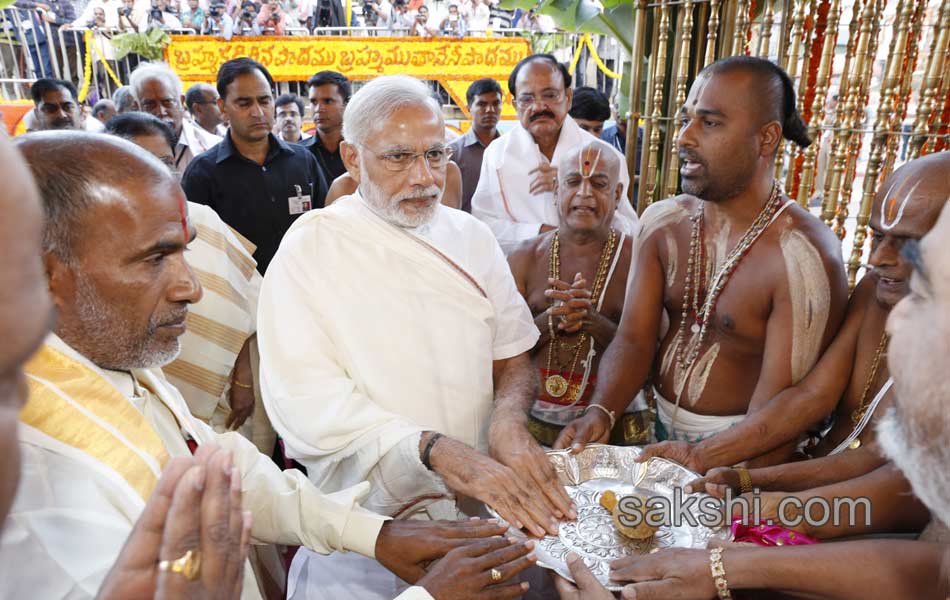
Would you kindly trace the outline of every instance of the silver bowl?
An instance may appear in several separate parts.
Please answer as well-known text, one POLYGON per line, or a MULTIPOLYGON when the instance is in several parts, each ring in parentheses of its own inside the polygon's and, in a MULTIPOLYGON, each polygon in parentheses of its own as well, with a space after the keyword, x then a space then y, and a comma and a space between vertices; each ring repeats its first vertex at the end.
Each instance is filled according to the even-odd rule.
MULTIPOLYGON (((661 526, 652 538, 645 540, 634 540, 617 533, 611 514, 598 503, 603 491, 612 490, 620 496, 636 493, 647 498, 661 496, 673 502, 674 490, 697 478, 697 474, 682 466, 666 459, 652 458, 644 463, 636 463, 642 448, 632 446, 624 447, 592 444, 576 455, 567 450, 556 450, 547 452, 565 489, 577 507, 577 520, 561 522, 558 535, 536 540, 535 552, 540 566, 550 569, 573 582, 565 557, 571 552, 579 555, 600 582, 613 592, 622 589, 609 581, 609 563, 626 556, 647 554, 656 549, 673 547, 705 548, 711 539, 730 539, 729 529, 724 527, 712 528, 702 526, 698 509, 691 511, 700 523, 694 524, 684 522, 674 526, 661 526)), ((510 534, 523 539, 529 539, 523 531, 511 529, 510 534)), ((695 494, 700 500, 707 494, 695 494)), ((499 516, 489 508, 493 516, 499 516)))

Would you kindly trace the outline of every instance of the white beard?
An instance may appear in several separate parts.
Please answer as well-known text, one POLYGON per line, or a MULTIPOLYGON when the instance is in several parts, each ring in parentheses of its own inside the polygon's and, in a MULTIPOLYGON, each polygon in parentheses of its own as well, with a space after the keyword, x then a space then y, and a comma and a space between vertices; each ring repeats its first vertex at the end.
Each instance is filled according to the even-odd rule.
POLYGON ((891 407, 880 420, 877 426, 877 439, 886 456, 890 458, 901 470, 910 483, 916 495, 931 511, 936 518, 946 524, 950 521, 950 447, 944 439, 930 439, 900 417, 896 409, 891 407))
POLYGON ((367 176, 365 168, 361 163, 361 169, 364 175, 360 181, 359 188, 362 196, 372 210, 386 221, 399 227, 413 229, 428 224, 434 217, 443 191, 436 186, 432 186, 411 192, 404 192, 386 199, 384 190, 367 176), (437 198, 435 202, 421 210, 413 211, 407 211, 400 207, 400 201, 407 199, 433 195, 437 198))

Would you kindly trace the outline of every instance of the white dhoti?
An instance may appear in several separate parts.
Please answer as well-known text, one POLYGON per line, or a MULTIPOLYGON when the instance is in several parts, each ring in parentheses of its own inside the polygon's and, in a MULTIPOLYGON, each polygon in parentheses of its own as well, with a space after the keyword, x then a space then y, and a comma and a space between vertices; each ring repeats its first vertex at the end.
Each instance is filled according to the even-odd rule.
MULTIPOLYGON (((301 548, 295 555, 288 576, 287 600, 391 600, 409 589, 410 585, 400 579, 375 560, 352 553, 339 553, 326 556, 301 548)), ((417 597, 429 600, 430 596, 425 594, 417 597)))
POLYGON ((689 411, 668 401, 654 388, 657 412, 656 435, 658 441, 673 440, 697 442, 711 437, 734 426, 745 418, 746 414, 724 416, 712 415, 701 415, 689 411))

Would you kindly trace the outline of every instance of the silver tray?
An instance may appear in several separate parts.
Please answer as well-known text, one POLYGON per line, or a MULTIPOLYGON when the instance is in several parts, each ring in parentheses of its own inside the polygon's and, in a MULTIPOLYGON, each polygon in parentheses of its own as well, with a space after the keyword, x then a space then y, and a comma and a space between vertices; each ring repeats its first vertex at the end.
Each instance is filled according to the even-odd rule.
MULTIPOLYGON (((551 451, 547 453, 568 493, 577 506, 577 520, 561 522, 558 535, 536 540, 535 552, 540 566, 550 569, 569 580, 573 581, 565 559, 568 553, 573 552, 581 557, 599 581, 612 591, 619 591, 621 587, 609 582, 609 564, 616 559, 631 555, 647 554, 654 549, 672 547, 705 548, 710 539, 730 539, 728 528, 712 529, 685 523, 677 527, 662 526, 649 540, 632 540, 616 532, 610 513, 598 504, 601 494, 609 489, 623 495, 635 493, 648 497, 663 496, 672 501, 674 490, 697 478, 697 474, 674 462, 659 458, 652 458, 644 463, 634 462, 642 450, 638 447, 623 447, 593 444, 575 456, 568 450, 551 451)), ((523 539, 528 539, 523 531, 511 529, 510 534, 523 539)), ((489 509, 494 517, 498 515, 489 509)))

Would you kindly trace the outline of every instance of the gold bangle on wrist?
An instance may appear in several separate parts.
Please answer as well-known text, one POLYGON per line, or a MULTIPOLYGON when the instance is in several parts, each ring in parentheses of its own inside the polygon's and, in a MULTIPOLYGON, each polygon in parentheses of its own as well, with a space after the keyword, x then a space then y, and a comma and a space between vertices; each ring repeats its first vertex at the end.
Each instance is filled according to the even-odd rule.
POLYGON ((231 380, 232 385, 234 385, 240 388, 246 389, 250 389, 253 387, 252 385, 243 383, 239 381, 236 378, 231 380))
POLYGON ((722 559, 723 548, 715 548, 710 551, 709 561, 711 573, 718 598, 721 600, 733 600, 726 577, 725 569, 722 559))
POLYGON ((586 415, 589 410, 593 408, 599 409, 605 413, 608 417, 610 424, 609 431, 613 431, 615 423, 615 415, 613 411, 601 405, 594 404, 590 404, 585 410, 584 414, 586 415))
POLYGON ((735 466, 734 469, 737 473, 739 477, 740 493, 744 494, 753 492, 753 486, 751 476, 747 468, 742 466, 735 466))

